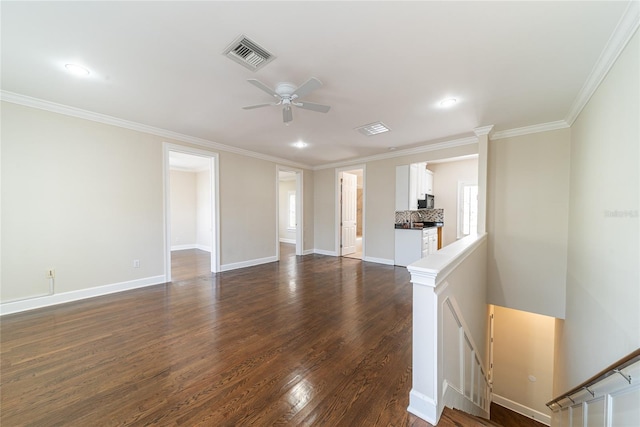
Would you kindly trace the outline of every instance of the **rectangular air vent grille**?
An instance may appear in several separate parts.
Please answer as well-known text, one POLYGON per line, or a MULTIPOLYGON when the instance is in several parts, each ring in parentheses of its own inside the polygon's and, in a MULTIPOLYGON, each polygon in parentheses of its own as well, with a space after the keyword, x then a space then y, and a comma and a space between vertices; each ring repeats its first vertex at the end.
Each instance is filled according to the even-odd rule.
POLYGON ((390 131, 390 128, 389 128, 381 122, 373 123, 355 128, 355 130, 366 136, 370 136, 390 131))
POLYGON ((229 58, 251 70, 256 71, 266 65, 273 60, 275 56, 242 34, 225 49, 224 54, 229 58))

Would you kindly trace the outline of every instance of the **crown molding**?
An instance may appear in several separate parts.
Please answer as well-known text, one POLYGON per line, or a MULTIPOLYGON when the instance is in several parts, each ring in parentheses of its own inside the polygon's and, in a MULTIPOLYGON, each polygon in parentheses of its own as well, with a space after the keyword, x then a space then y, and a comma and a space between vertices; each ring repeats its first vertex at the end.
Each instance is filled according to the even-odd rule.
POLYGON ((571 126, 567 122, 563 120, 551 122, 517 128, 501 131, 496 132, 491 135, 491 140, 495 140, 519 136, 536 133, 549 131, 568 128, 571 126))
POLYGON ((618 23, 585 83, 578 94, 565 118, 566 123, 571 126, 605 77, 640 25, 640 2, 636 0, 629 1, 629 3, 623 15, 618 23))
POLYGON ((206 148, 228 152, 286 165, 303 169, 313 169, 310 165, 303 164, 280 158, 218 143, 212 141, 138 123, 129 121, 114 117, 56 103, 11 92, 4 91, 0 91, 0 100, 16 104, 83 119, 132 130, 195 145, 206 148))
POLYGON ((464 138, 424 145, 419 147, 401 150, 396 150, 391 152, 339 162, 322 165, 313 167, 313 170, 318 170, 348 166, 374 161, 382 160, 410 155, 417 154, 466 145, 477 144, 478 140, 477 137, 468 137, 464 138))
POLYGON ((488 135, 491 136, 492 130, 493 132, 494 125, 486 125, 488 126, 479 127, 474 129, 474 132, 477 137, 488 135))

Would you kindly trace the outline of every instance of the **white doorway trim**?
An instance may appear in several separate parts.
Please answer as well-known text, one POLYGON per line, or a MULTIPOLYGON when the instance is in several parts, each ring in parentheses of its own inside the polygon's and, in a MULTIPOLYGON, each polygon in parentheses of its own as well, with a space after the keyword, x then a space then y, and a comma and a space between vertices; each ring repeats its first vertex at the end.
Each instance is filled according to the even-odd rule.
POLYGON ((340 180, 342 172, 347 172, 355 170, 362 170, 363 176, 363 183, 362 190, 363 194, 362 207, 362 260, 365 260, 366 236, 366 164, 355 164, 357 165, 348 166, 335 169, 335 177, 334 200, 336 201, 335 206, 335 226, 334 249, 336 256, 341 256, 341 250, 340 246, 341 238, 341 228, 340 224, 341 206, 341 199, 340 180))
POLYGON ((303 255, 303 242, 304 232, 303 234, 304 224, 303 220, 304 216, 303 207, 304 203, 303 184, 303 170, 286 166, 278 165, 276 167, 276 253, 276 259, 280 260, 280 249, 279 222, 280 217, 279 204, 280 196, 279 192, 280 182, 279 176, 280 172, 293 172, 296 176, 296 240, 296 247, 295 251, 296 255, 303 255))
POLYGON ((215 273, 220 271, 220 247, 219 232, 220 226, 219 203, 219 158, 218 153, 165 142, 163 144, 163 179, 164 201, 164 230, 165 264, 164 269, 166 281, 171 282, 171 218, 170 214, 171 210, 170 197, 170 152, 176 152, 208 158, 210 160, 211 202, 212 225, 211 230, 211 272, 215 273))

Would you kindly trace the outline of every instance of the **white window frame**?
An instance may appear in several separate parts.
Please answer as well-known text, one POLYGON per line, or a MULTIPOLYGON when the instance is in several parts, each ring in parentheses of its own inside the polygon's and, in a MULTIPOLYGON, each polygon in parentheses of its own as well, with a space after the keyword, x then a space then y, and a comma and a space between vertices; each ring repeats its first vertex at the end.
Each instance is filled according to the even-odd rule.
MULTIPOLYGON (((479 189, 477 182, 465 181, 458 181, 457 214, 457 239, 463 238, 469 234, 463 234, 464 226, 464 189, 467 187, 476 187, 476 195, 479 189)), ((476 229, 475 231, 477 234, 478 205, 477 202, 477 195, 476 198, 476 229)))
POLYGON ((296 204, 296 191, 288 191, 287 197, 288 211, 287 209, 288 215, 288 223, 287 230, 291 231, 295 231, 297 227, 296 204))

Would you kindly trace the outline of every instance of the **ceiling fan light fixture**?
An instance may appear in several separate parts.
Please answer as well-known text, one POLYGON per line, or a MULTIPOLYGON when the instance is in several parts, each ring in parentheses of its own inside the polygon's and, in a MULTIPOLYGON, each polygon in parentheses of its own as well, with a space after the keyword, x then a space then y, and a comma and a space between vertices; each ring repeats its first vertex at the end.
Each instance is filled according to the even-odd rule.
POLYGON ((444 108, 448 108, 451 107, 457 103, 457 99, 455 98, 448 98, 443 100, 439 103, 440 107, 444 108))
POLYGON ((292 144, 293 147, 301 149, 306 147, 308 144, 302 141, 298 141, 292 144))

